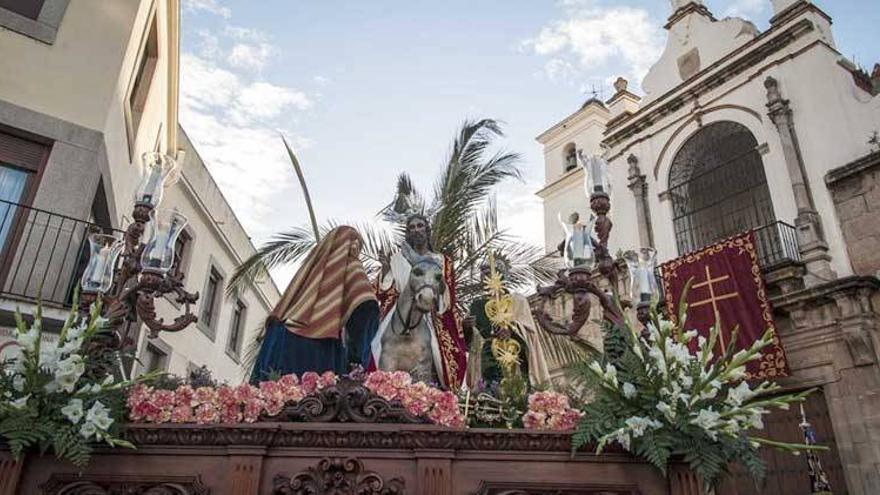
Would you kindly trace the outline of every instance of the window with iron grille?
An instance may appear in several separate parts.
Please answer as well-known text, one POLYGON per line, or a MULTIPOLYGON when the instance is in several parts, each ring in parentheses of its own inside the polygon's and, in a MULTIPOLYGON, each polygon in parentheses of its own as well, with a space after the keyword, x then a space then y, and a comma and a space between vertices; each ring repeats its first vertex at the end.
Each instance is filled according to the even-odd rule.
POLYGON ((673 222, 679 255, 691 252, 738 233, 767 225, 775 221, 771 197, 757 141, 747 128, 735 122, 723 121, 705 126, 689 138, 675 157, 670 170, 669 193, 673 209, 673 222))

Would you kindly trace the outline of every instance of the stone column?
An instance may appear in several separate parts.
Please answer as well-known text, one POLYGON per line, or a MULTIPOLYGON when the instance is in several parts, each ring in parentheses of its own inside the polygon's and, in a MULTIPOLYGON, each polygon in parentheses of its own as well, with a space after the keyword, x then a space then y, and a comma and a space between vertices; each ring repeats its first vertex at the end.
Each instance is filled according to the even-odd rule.
POLYGON ((628 187, 632 192, 635 200, 639 237, 641 246, 646 247, 654 247, 654 243, 651 218, 647 197, 648 191, 646 176, 642 174, 638 164, 638 158, 631 154, 626 160, 629 165, 628 172, 628 187))
POLYGON ((776 78, 768 77, 764 84, 767 91, 767 105, 769 118, 776 126, 781 142, 784 161, 791 181, 798 213, 795 219, 800 252, 808 271, 805 282, 809 286, 834 279, 838 276, 830 267, 830 257, 820 218, 816 210, 809 183, 798 142, 789 101, 781 96, 776 78))

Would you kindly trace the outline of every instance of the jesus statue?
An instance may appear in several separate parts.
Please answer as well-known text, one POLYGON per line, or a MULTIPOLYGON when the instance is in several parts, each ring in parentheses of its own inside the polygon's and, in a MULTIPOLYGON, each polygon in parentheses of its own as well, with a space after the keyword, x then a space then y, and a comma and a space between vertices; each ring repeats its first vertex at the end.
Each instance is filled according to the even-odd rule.
POLYGON ((448 389, 457 389, 461 384, 465 376, 467 363, 466 346, 455 307, 455 290, 456 286, 452 261, 445 255, 434 252, 431 242, 431 229, 429 221, 425 216, 414 214, 407 218, 405 226, 406 230, 405 241, 399 250, 392 255, 383 257, 381 273, 377 282, 377 297, 379 301, 382 319, 372 345, 374 365, 379 365, 382 351, 382 336, 389 327, 393 318, 400 293, 408 282, 414 264, 419 260, 432 259, 442 270, 444 288, 438 298, 435 307, 427 321, 430 331, 434 367, 441 386, 448 389))

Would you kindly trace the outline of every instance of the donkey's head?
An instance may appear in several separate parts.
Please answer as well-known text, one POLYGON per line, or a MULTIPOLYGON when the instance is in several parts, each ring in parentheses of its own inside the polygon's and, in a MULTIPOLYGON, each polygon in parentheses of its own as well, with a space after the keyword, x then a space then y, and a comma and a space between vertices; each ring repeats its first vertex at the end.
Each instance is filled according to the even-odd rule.
POLYGON ((440 297, 445 289, 443 277, 443 267, 432 258, 424 257, 416 260, 412 267, 409 278, 408 289, 412 295, 416 310, 422 313, 427 313, 436 308, 440 297))

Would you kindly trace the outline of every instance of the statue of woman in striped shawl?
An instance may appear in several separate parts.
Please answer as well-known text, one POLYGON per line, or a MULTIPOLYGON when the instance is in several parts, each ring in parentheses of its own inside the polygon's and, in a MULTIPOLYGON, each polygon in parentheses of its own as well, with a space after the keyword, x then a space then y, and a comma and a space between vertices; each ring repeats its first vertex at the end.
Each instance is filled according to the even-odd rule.
POLYGON ((370 355, 370 343, 379 327, 379 309, 377 300, 360 259, 362 241, 358 232, 350 226, 340 226, 329 232, 310 252, 275 308, 267 319, 264 337, 251 378, 252 383, 291 373, 301 374, 307 371, 347 373, 353 365, 367 366, 370 355))

